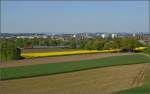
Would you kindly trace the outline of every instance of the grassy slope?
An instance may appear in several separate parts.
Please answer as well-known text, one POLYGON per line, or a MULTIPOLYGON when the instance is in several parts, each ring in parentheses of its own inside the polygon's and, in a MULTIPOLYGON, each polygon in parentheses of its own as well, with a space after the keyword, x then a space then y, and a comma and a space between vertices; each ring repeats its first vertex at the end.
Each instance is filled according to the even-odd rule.
POLYGON ((11 79, 22 78, 26 77, 39 76, 44 75, 55 74, 69 72, 77 71, 82 70, 95 68, 111 66, 117 65, 132 64, 142 63, 146 63, 148 59, 149 58, 143 55, 134 54, 136 55, 131 55, 117 56, 109 57, 101 59, 89 60, 84 60, 76 62, 69 62, 53 63, 45 64, 33 65, 17 67, 3 68, 1 68, 1 78, 2 80, 11 79))

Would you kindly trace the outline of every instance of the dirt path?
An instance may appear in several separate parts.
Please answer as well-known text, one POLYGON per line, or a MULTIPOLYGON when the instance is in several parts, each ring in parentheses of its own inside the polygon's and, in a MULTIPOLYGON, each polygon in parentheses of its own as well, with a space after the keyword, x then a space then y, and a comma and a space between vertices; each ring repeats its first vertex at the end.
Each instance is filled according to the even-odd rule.
POLYGON ((143 66, 140 70, 139 72, 133 80, 133 81, 131 85, 133 87, 137 86, 141 86, 143 83, 145 76, 147 72, 146 72, 148 68, 148 66, 147 65, 143 65, 143 66))
MULTIPOLYGON (((2 89, 1 94, 107 94, 118 91, 131 88, 133 85, 132 86, 133 81, 137 76, 143 67, 145 67, 145 70, 148 68, 144 66, 148 66, 148 64, 135 64, 133 65, 129 65, 117 66, 101 68, 88 70, 62 74, 46 76, 29 78, 23 79, 10 80, 4 81, 0 81, 1 87, 2 89)), ((136 87, 136 83, 134 86, 135 87, 136 87)))
POLYGON ((30 59, 18 60, 5 63, 0 63, 0 68, 9 67, 22 66, 27 65, 40 64, 51 63, 62 62, 77 61, 83 60, 94 59, 107 57, 112 56, 124 55, 128 55, 130 53, 98 53, 94 54, 88 54, 76 55, 66 56, 52 57, 48 57, 38 58, 30 59))

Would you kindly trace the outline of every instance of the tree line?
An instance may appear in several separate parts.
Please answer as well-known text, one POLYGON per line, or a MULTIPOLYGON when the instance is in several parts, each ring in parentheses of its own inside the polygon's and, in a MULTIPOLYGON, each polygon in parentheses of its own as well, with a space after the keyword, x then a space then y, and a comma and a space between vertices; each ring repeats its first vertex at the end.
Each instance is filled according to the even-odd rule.
POLYGON ((135 38, 131 37, 132 38, 116 38, 112 39, 108 38, 107 39, 97 38, 92 39, 78 40, 80 41, 76 40, 78 41, 73 40, 71 43, 72 43, 71 47, 74 48, 86 49, 91 50, 102 50, 117 49, 122 49, 122 51, 132 52, 134 51, 133 49, 137 47, 144 46, 145 46, 145 45, 141 43, 135 38))
POLYGON ((125 38, 113 38, 115 39, 109 38, 105 38, 105 39, 98 37, 95 38, 87 39, 79 39, 73 38, 66 40, 50 39, 51 38, 43 39, 15 39, 17 38, 11 39, 0 39, 0 56, 1 60, 18 59, 19 59, 22 57, 20 56, 21 52, 20 48, 25 48, 29 46, 66 46, 72 49, 83 49, 94 50, 117 49, 122 49, 122 51, 131 52, 135 51, 133 49, 137 47, 143 46, 147 46, 137 41, 139 40, 133 37, 125 38))

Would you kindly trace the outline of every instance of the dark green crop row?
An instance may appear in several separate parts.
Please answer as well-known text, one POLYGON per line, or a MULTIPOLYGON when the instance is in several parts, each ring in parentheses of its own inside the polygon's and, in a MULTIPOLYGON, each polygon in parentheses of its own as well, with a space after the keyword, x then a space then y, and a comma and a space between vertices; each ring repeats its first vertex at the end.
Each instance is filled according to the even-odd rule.
POLYGON ((116 56, 108 57, 100 59, 88 60, 83 60, 75 62, 66 62, 54 63, 44 64, 32 65, 24 66, 14 67, 2 68, 0 69, 1 73, 1 80, 5 80, 12 79, 22 78, 38 76, 46 75, 57 74, 61 73, 72 72, 77 71, 90 69, 104 67, 120 65, 134 64, 143 63, 147 63, 149 58, 143 55, 137 54, 133 54, 135 55, 130 55, 116 56))

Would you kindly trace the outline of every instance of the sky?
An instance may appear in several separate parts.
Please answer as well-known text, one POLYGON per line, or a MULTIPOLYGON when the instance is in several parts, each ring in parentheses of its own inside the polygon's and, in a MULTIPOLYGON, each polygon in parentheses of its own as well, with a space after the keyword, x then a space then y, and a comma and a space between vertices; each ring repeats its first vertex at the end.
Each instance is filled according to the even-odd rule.
POLYGON ((115 1, 69 1, 30 1, 26 0, 28 1, 1 1, 1 32, 6 33, 69 33, 90 32, 126 32, 148 32, 149 26, 149 16, 148 1, 115 1))

